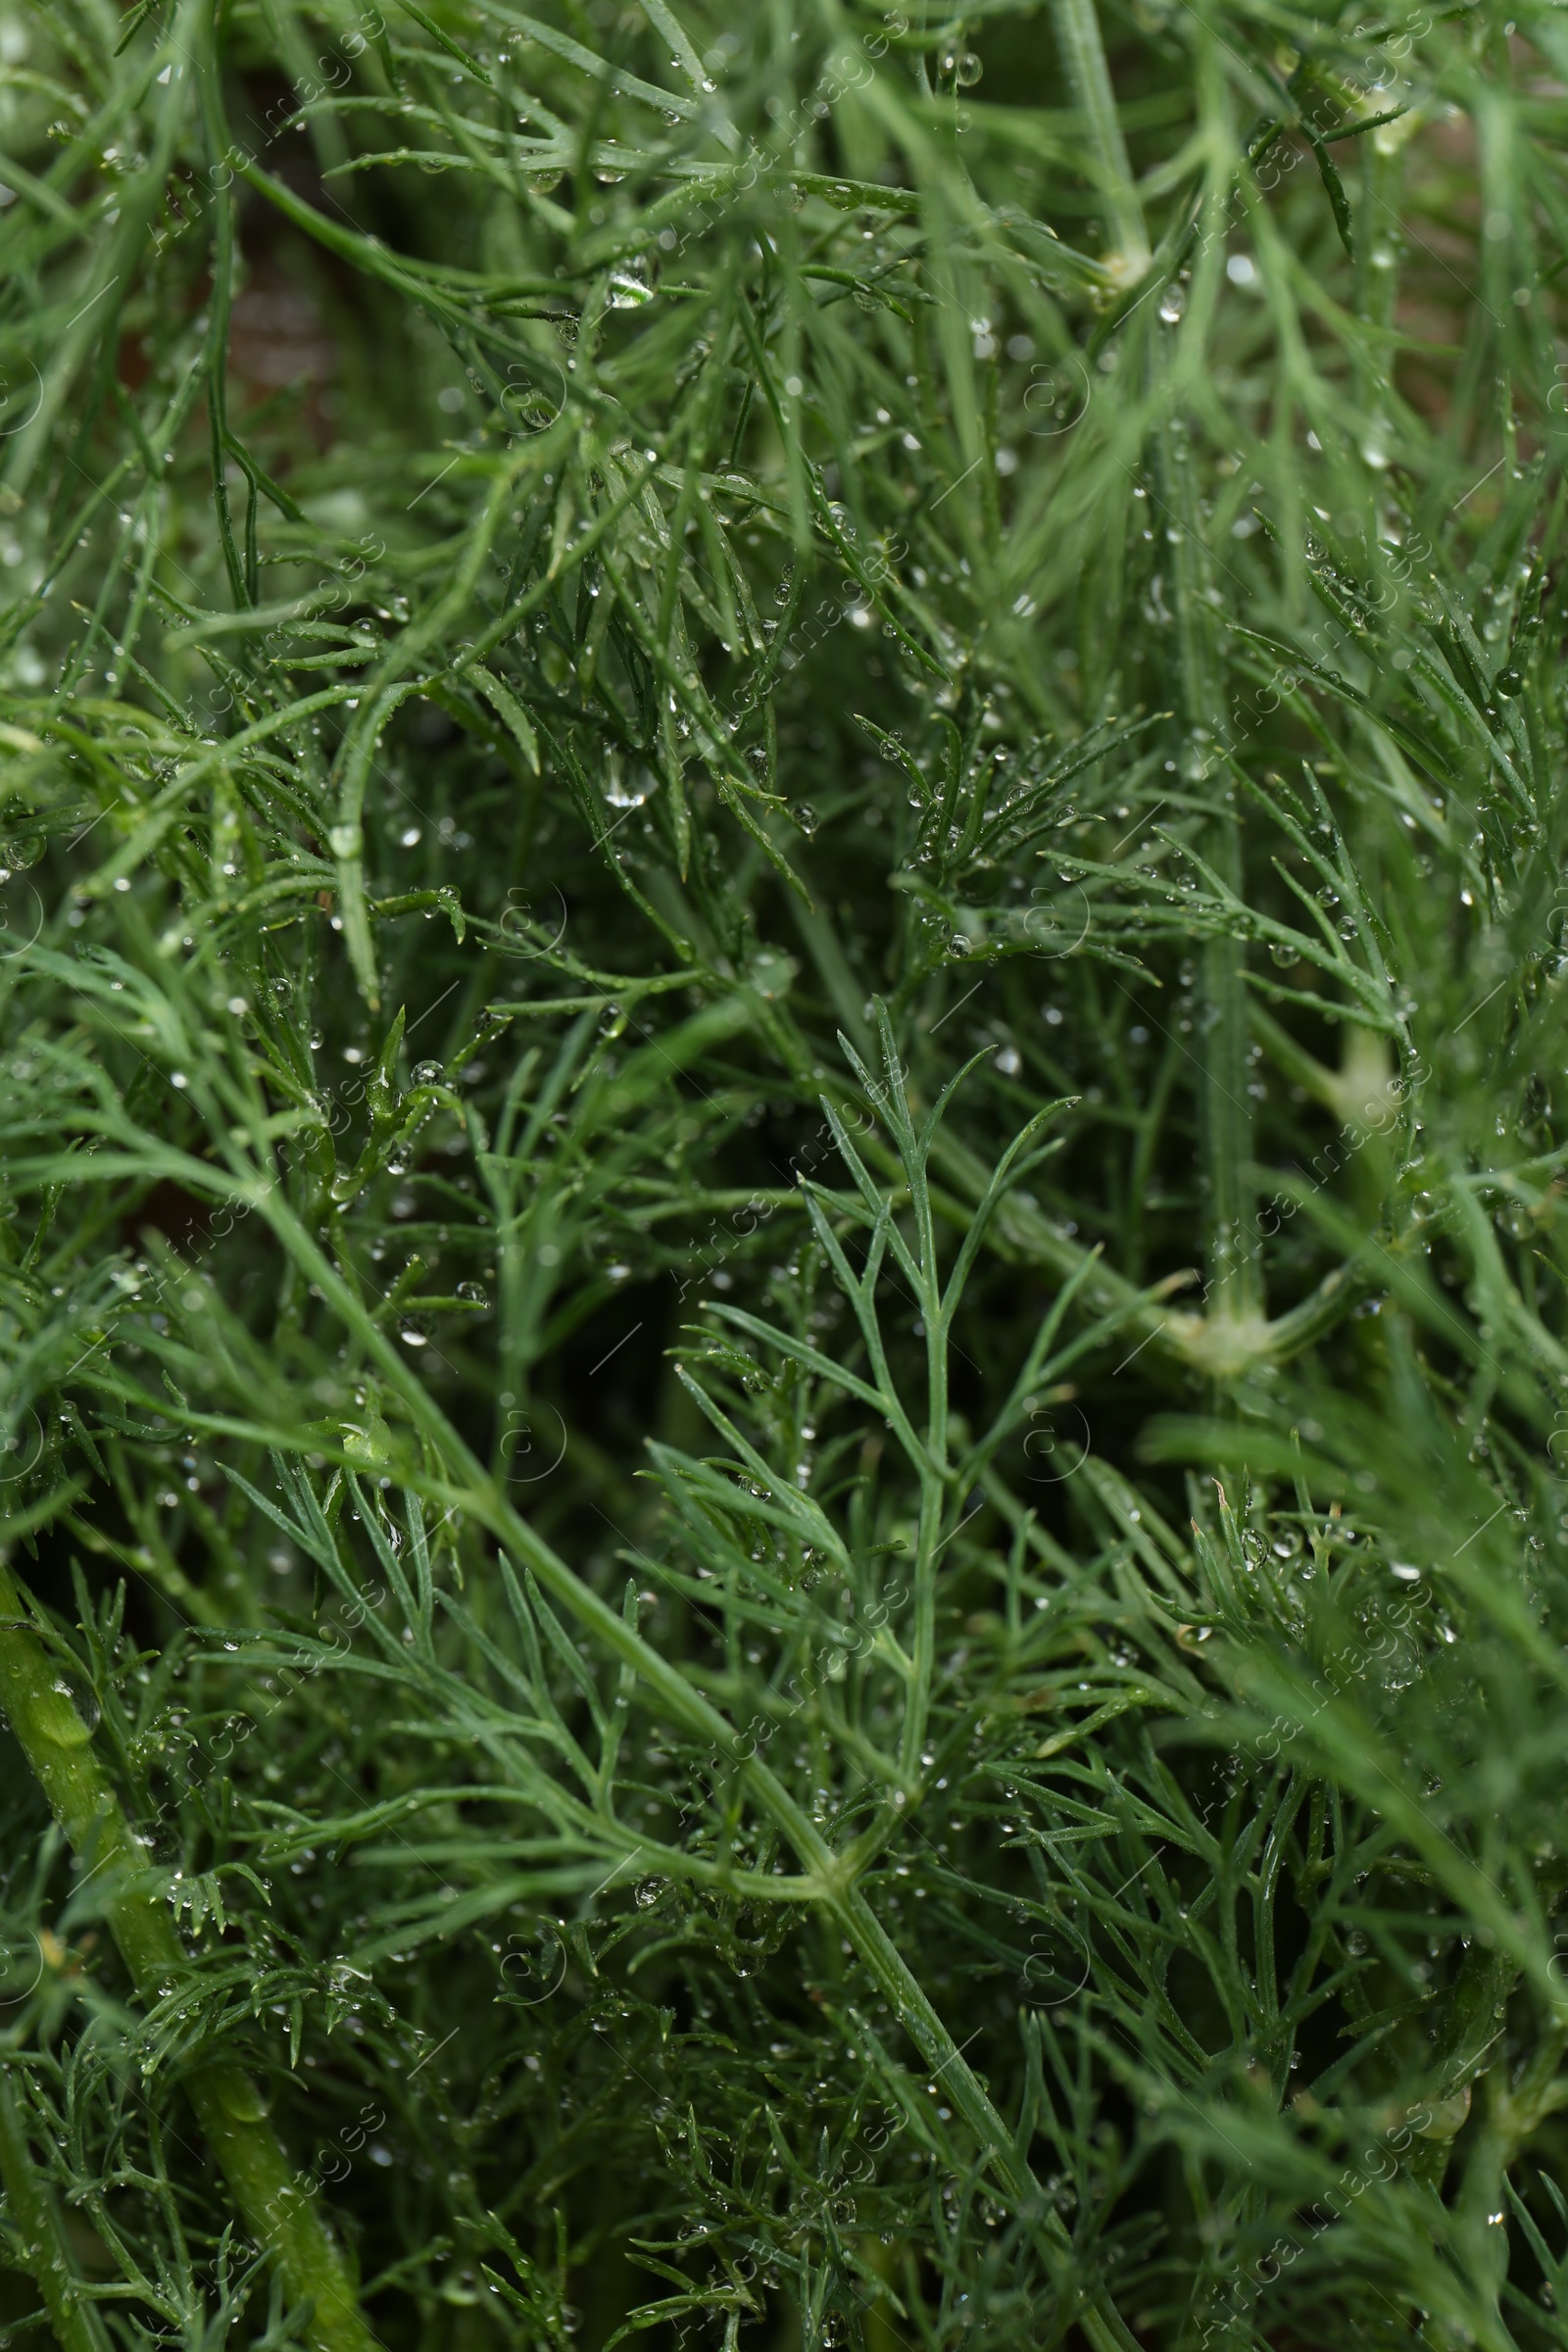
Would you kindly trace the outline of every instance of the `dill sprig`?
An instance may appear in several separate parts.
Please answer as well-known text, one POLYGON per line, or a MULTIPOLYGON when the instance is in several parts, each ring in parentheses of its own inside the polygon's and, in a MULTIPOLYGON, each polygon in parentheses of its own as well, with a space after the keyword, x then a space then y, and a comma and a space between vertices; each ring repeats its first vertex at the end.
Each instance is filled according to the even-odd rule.
POLYGON ((1568 1721, 1560 1023, 1564 855, 1556 18, 1473 5, 1387 17, 1001 0, 965 11, 456 0, 65 0, 0 16, 0 2330, 108 2347, 911 2346, 1561 2345, 1568 2276, 1560 1762, 1568 1721))

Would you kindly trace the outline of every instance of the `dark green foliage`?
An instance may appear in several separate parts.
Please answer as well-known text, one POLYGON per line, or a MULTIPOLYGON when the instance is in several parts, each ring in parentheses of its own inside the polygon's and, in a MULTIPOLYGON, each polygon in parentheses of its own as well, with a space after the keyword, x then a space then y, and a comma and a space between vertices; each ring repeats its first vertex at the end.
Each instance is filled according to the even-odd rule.
POLYGON ((1544 0, 1400 14, 990 0, 957 18, 822 4, 346 0, 0 6, 0 2331, 104 2347, 1546 2347, 1568 2343, 1568 1913, 1562 948, 1567 834, 1559 321, 1568 27, 1544 0))

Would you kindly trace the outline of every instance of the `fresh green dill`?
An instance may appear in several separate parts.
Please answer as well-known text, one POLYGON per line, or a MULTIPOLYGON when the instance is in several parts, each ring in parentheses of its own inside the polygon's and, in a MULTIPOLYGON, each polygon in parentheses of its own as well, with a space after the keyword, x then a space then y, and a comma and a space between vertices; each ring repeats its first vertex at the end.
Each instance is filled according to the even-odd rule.
POLYGON ((1562 472, 1567 27, 1548 0, 1320 16, 1270 0, 983 0, 959 14, 834 0, 0 0, 0 2341, 80 2352, 764 2352, 1568 2346, 1567 1342, 1564 1337, 1562 472))

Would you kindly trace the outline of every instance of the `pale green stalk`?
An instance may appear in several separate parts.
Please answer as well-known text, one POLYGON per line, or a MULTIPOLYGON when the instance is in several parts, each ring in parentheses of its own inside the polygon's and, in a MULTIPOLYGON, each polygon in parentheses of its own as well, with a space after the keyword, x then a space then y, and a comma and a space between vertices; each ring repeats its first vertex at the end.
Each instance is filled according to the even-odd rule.
MULTIPOLYGON (((0 1558, 0 1704, 59 1827, 89 1877, 99 1880, 113 1935, 142 1999, 150 2005, 172 1993, 188 1965, 151 1853, 130 1825, 93 1750, 91 1736, 63 1678, 26 1623, 26 1595, 6 1561, 0 1558)), ((200 2059, 182 2070, 182 2086, 247 2230, 275 2259, 291 2303, 308 2299, 314 2308, 306 2332, 316 2352, 369 2352, 376 2340, 360 2312, 354 2286, 342 2256, 266 2115, 262 2094, 244 2068, 223 2059, 200 2059)), ((45 2264, 54 2285, 39 2284, 48 2297, 67 2294, 54 2255, 45 2264)), ((87 2337, 64 2338, 69 2352, 85 2352, 87 2337)))
POLYGON ((1094 0, 1054 0, 1053 16, 1058 48, 1067 72, 1074 99, 1083 114, 1088 143, 1104 206, 1108 241, 1102 264, 1118 283, 1130 285, 1141 279, 1151 261, 1148 235, 1118 116, 1094 0))

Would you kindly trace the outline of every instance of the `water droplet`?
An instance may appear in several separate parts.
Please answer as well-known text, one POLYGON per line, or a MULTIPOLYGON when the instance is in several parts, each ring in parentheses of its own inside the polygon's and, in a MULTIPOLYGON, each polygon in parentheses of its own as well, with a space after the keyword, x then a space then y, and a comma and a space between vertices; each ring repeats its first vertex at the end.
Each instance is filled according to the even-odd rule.
POLYGON ((618 761, 612 761, 607 772, 605 798, 611 806, 620 808, 630 808, 642 806, 657 788, 659 779, 647 766, 639 764, 626 776, 622 776, 618 761))
POLYGON ((72 1669, 56 1669, 47 1688, 35 1693, 27 1705, 35 1736, 60 1747, 80 1747, 89 1740, 101 1718, 101 1706, 91 1683, 72 1669))
POLYGON ((621 310, 644 306, 653 300, 656 292, 652 270, 647 262, 638 257, 616 267, 610 273, 607 301, 611 309, 621 310))
POLYGON ((378 1468, 391 1459, 391 1433, 386 1423, 377 1416, 372 1415, 360 1425, 345 1425, 342 1437, 344 1454, 352 1461, 378 1468))

